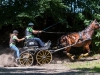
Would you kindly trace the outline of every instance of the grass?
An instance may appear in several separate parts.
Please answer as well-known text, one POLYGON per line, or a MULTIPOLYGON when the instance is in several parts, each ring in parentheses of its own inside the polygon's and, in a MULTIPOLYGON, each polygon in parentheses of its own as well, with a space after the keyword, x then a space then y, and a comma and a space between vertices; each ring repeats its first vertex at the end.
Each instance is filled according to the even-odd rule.
MULTIPOLYGON (((91 57, 83 58, 86 59, 86 60, 83 61, 82 59, 81 61, 76 61, 76 62, 69 62, 64 64, 67 67, 73 70, 77 70, 81 72, 82 71, 83 72, 83 71, 87 71, 87 72, 99 72, 100 73, 100 59, 94 60, 95 59, 89 60, 89 58, 91 58, 91 57), (88 60, 87 59, 88 58, 88 60)), ((100 57, 100 55, 99 54, 92 56, 92 58, 100 57)))

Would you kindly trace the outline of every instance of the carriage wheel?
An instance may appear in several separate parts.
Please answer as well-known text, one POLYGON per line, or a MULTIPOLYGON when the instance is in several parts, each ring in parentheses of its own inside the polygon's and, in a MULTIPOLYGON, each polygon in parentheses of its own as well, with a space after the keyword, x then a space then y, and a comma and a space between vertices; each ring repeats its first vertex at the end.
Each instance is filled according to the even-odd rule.
POLYGON ((42 64, 47 64, 51 62, 52 58, 52 54, 47 50, 43 50, 39 51, 36 55, 36 57, 37 63, 41 65, 42 64))
POLYGON ((19 61, 20 65, 27 66, 31 66, 33 63, 34 59, 32 54, 28 52, 24 52, 26 53, 22 53, 20 56, 20 57, 19 61))

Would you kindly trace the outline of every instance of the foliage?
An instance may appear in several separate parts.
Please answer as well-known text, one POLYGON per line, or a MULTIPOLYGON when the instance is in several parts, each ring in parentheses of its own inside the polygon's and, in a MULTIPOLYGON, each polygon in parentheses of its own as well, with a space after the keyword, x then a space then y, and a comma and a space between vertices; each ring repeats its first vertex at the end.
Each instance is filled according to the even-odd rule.
MULTIPOLYGON (((31 21, 35 23, 38 27, 42 28, 43 26, 46 27, 61 21, 63 21, 57 25, 60 27, 58 29, 64 31, 70 32, 75 31, 80 31, 82 30, 88 25, 95 19, 99 22, 100 20, 100 4, 100 0, 0 0, 0 28, 2 28, 4 26, 10 26, 14 29, 15 28, 22 28, 26 27, 29 22, 31 21), (62 27, 64 28, 61 28, 62 27)), ((96 35, 93 38, 94 41, 92 42, 95 43, 98 47, 100 46, 100 42, 98 41, 100 38, 100 31, 96 31, 96 35)), ((55 26, 54 30, 57 31, 57 28, 55 26)))

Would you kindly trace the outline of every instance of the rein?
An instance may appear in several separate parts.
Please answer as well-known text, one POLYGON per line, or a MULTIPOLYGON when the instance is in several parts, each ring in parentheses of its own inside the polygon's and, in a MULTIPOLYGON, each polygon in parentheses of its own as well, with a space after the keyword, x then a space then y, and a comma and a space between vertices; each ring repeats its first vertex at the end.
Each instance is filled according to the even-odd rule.
POLYGON ((43 31, 48 29, 60 23, 60 22, 64 22, 66 20, 61 20, 63 21, 60 21, 52 25, 51 25, 48 27, 44 29, 43 30, 43 31))
POLYGON ((53 34, 66 34, 68 32, 53 32, 42 31, 43 33, 47 33, 50 34, 48 33, 53 34))

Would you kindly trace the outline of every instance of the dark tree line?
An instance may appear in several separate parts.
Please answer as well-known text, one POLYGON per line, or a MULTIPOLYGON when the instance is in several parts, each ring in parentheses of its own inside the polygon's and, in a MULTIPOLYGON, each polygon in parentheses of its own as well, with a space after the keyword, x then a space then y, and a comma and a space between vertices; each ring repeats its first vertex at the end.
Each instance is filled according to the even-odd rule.
MULTIPOLYGON (((0 41, 4 43, 5 41, 3 42, 5 36, 9 36, 9 33, 14 29, 18 29, 21 33, 20 37, 22 37, 24 35, 24 31, 26 27, 29 22, 34 22, 35 26, 35 29, 39 29, 42 30, 47 27, 54 24, 58 23, 57 25, 47 30, 47 31, 64 32, 74 32, 83 30, 87 25, 89 25, 95 18, 99 23, 100 21, 100 0, 0 0, 0 33, 4 36, 0 36, 1 40, 0 41), (59 23, 57 22, 61 22, 59 23)), ((100 31, 99 30, 95 32, 95 36, 93 36, 93 47, 95 47, 99 48, 99 43, 100 45, 99 39, 100 35, 100 31)), ((56 38, 54 39, 57 39, 57 37, 59 37, 62 35, 50 34, 51 35, 47 34, 43 34, 41 35, 43 39, 46 35, 47 39, 48 39, 48 35, 50 38, 49 39, 54 38, 54 37, 51 36, 54 35, 56 38)), ((6 41, 9 38, 5 38, 6 41)))

